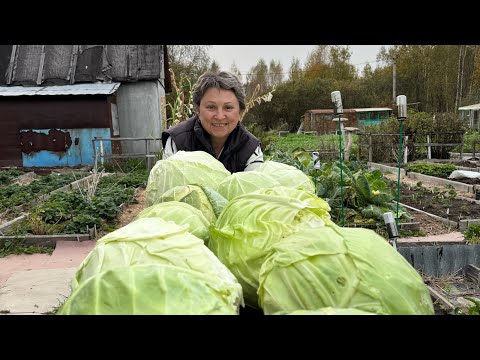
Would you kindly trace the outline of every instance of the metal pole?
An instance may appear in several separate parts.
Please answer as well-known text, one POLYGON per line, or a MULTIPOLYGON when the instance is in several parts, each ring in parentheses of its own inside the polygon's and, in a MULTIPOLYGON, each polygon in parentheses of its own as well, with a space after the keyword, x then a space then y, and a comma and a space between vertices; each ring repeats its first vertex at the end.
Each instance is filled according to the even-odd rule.
POLYGON ((394 56, 393 61, 393 91, 392 89, 393 95, 393 101, 395 104, 396 96, 396 59, 394 56))
POLYGON ((397 188, 397 196, 396 217, 396 225, 398 228, 398 221, 399 217, 398 214, 399 210, 400 194, 400 171, 401 167, 402 151, 402 144, 403 124, 403 120, 405 119, 399 119, 400 123, 399 143, 398 162, 398 167, 397 188))
POLYGON ((341 211, 342 225, 343 227, 345 222, 344 209, 344 201, 343 180, 343 166, 342 161, 343 157, 342 148, 342 140, 341 121, 341 117, 339 114, 339 123, 338 121, 339 127, 338 125, 339 131, 339 151, 340 171, 340 180, 341 200, 341 211))
POLYGON ((368 141, 368 161, 371 162, 372 162, 373 157, 373 153, 372 138, 372 134, 369 134, 368 141))
POLYGON ((405 95, 399 95, 396 100, 397 110, 397 118, 400 122, 399 139, 398 165, 397 191, 397 195, 396 218, 396 226, 398 227, 399 218, 398 214, 399 210, 400 196, 400 173, 402 154, 402 146, 403 126, 403 122, 407 116, 407 100, 405 95))
POLYGON ((104 153, 103 140, 100 140, 100 152, 101 164, 103 167, 104 163, 104 153))
POLYGON ((344 204, 343 181, 343 176, 342 153, 342 141, 341 120, 341 116, 343 113, 343 106, 340 91, 334 91, 331 93, 332 105, 333 103, 334 114, 338 115, 338 125, 339 147, 339 152, 340 174, 340 179, 341 201, 341 217, 342 221, 341 223, 343 227, 345 222, 344 215, 344 204))
POLYGON ((145 139, 146 155, 147 169, 148 173, 151 169, 151 165, 150 148, 150 143, 148 139, 145 139))
POLYGON ((97 153, 95 143, 95 139, 96 138, 92 139, 92 143, 94 155, 93 158, 94 156, 94 170, 96 173, 97 169, 97 153))

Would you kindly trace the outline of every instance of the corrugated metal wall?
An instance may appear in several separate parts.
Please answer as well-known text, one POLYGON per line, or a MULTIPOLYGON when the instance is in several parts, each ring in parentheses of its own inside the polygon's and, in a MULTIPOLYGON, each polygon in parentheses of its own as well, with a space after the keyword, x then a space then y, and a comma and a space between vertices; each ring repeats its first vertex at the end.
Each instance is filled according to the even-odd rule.
MULTIPOLYGON (((118 101, 112 103, 92 97, 72 96, 68 97, 50 96, 41 99, 37 96, 23 96, 19 98, 0 98, 0 166, 22 166, 22 161, 39 163, 40 159, 45 159, 34 154, 22 155, 20 136, 30 130, 38 130, 35 139, 44 139, 41 135, 47 135, 49 129, 60 129, 64 131, 76 129, 112 129, 113 124, 113 131, 108 137, 116 136, 129 137, 160 137, 162 124, 161 100, 165 95, 165 89, 170 89, 169 77, 164 76, 169 72, 165 46, 159 45, 0 45, 0 85, 6 86, 24 85, 33 86, 74 84, 80 82, 122 82, 118 92, 118 101)), ((145 144, 124 143, 122 147, 124 153, 132 152, 137 153, 144 151, 145 144)), ((151 149, 154 153, 160 149, 159 143, 151 149)))
MULTIPOLYGON (((162 96, 165 96, 165 92, 162 86, 156 81, 140 82, 121 85, 117 92, 117 104, 120 132, 120 137, 147 137, 160 138, 162 130, 162 114, 160 101, 162 96)), ((122 143, 122 153, 145 153, 145 143, 140 141, 130 142, 126 141, 122 143)), ((160 142, 152 142, 152 152, 158 152, 160 148, 160 142)))
MULTIPOLYGON (((37 97, 25 96, 18 98, 0 98, 0 166, 24 166, 23 161, 21 137, 23 133, 29 130, 70 129, 103 129, 101 133, 102 137, 106 134, 105 129, 111 130, 111 114, 110 109, 111 103, 115 101, 114 97, 60 96, 53 96, 37 97)), ((73 145, 80 147, 82 152, 86 154, 92 149, 91 139, 87 143, 83 136, 78 138, 83 142, 75 144, 76 135, 72 140, 73 145)), ((59 156, 58 149, 54 143, 47 142, 37 146, 36 151, 48 151, 59 156)), ((40 166, 55 166, 40 163, 36 162, 40 166)), ((35 154, 29 153, 30 158, 35 154)), ((70 159, 70 163, 76 162, 70 159)), ((36 140, 42 137, 35 137, 36 140)), ((58 166, 62 166, 60 161, 58 166)))
POLYGON ((429 276, 440 277, 454 274, 458 272, 463 273, 464 267, 468 264, 472 264, 476 266, 480 266, 480 245, 445 245, 441 246, 430 246, 408 247, 399 247, 398 250, 401 255, 418 271, 429 276))
MULTIPOLYGON (((96 137, 103 138, 110 137, 110 128, 88 128, 86 129, 38 129, 32 130, 20 129, 20 136, 22 147, 27 147, 28 151, 22 151, 22 163, 24 167, 38 167, 67 166, 94 165, 95 158, 92 143, 92 139, 96 137), (41 150, 30 151, 33 146, 41 150), (55 151, 51 148, 56 147, 55 151)), ((103 154, 112 154, 111 143, 105 143, 103 149, 103 154)))

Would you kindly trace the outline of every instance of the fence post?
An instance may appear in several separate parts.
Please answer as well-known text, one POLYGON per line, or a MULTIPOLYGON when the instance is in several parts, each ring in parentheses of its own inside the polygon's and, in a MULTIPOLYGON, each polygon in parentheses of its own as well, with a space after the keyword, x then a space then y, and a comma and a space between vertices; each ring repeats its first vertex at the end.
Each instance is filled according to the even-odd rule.
POLYGON ((146 155, 147 171, 149 172, 151 169, 151 165, 150 148, 150 144, 149 139, 145 139, 145 147, 146 155))
POLYGON ((92 139, 93 153, 94 153, 93 158, 94 156, 94 169, 96 173, 97 169, 97 155, 95 143, 95 139, 96 138, 92 139))
POLYGON ((103 167, 104 163, 104 153, 103 140, 100 140, 100 152, 101 164, 103 167))
POLYGON ((460 155, 460 161, 463 161, 463 155, 464 139, 464 133, 462 133, 461 136, 461 140, 460 155))
POLYGON ((431 151, 430 140, 430 136, 428 133, 427 138, 427 159, 430 160, 431 158, 431 151))
POLYGON ((361 149, 363 145, 362 141, 363 139, 363 134, 361 133, 359 133, 358 140, 358 146, 357 161, 360 161, 361 155, 361 149))
POLYGON ((405 143, 404 158, 403 163, 406 164, 407 164, 408 158, 408 144, 407 146, 408 140, 408 136, 409 135, 405 136, 405 143))
POLYGON ((369 134, 368 143, 368 158, 369 162, 372 162, 372 157, 373 159, 372 152, 372 134, 369 134))

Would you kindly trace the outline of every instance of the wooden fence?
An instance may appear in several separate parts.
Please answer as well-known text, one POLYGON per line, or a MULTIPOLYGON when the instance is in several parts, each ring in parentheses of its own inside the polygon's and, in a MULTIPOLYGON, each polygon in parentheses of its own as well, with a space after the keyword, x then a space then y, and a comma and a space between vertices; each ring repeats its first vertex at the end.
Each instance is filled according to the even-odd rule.
MULTIPOLYGON (((464 131, 458 131, 456 132, 433 132, 422 134, 404 135, 402 143, 402 154, 403 164, 410 160, 415 160, 419 157, 414 149, 423 147, 426 148, 426 155, 427 159, 432 159, 432 148, 440 147, 443 148, 452 148, 460 146, 460 156, 463 157, 464 137, 464 131), (432 138, 443 139, 447 139, 447 141, 432 141, 432 138), (461 139, 456 142, 455 139, 461 139)), ((400 134, 391 134, 385 133, 371 134, 359 133, 359 151, 358 158, 364 160, 371 162, 398 162, 398 151, 400 134)))

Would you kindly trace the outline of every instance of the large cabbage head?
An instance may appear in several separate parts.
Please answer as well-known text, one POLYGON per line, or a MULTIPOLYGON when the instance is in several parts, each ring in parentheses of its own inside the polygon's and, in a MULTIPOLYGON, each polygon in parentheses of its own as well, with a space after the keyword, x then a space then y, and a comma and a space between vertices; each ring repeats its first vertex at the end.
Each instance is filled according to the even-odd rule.
POLYGON ((218 184, 217 191, 228 200, 232 200, 234 197, 252 192, 264 188, 272 188, 280 185, 281 184, 268 174, 254 171, 245 171, 243 172, 237 172, 230 175, 223 180, 218 184))
POLYGON ((206 152, 200 151, 187 152, 185 151, 179 151, 167 159, 158 161, 150 172, 147 184, 145 195, 146 206, 150 206, 158 202, 157 199, 161 196, 168 190, 176 186, 185 185, 194 185, 207 186, 215 189, 218 184, 231 173, 224 167, 222 163, 206 152))
POLYGON ((214 225, 210 226, 210 239, 208 246, 236 277, 243 287, 245 302, 252 307, 258 307, 258 299, 257 295, 259 271, 272 246, 288 234, 296 232, 299 226, 306 227, 321 227, 331 223, 329 212, 330 208, 325 201, 310 193, 290 188, 280 186, 273 189, 262 189, 249 194, 242 195, 235 198, 228 203, 214 225))
POLYGON ((56 314, 63 315, 222 315, 234 315, 238 313, 236 308, 230 300, 229 288, 216 278, 199 272, 163 264, 139 264, 130 266, 113 268, 90 277, 77 288, 72 293, 56 314))
MULTIPOLYGON (((241 286, 233 275, 205 245, 202 240, 188 232, 188 225, 180 226, 171 221, 167 221, 160 218, 140 218, 98 240, 95 247, 80 265, 72 281, 72 289, 75 289, 90 278, 104 272, 121 268, 144 264, 152 264, 156 265, 163 264, 198 272, 218 280, 225 289, 224 293, 229 295, 230 302, 236 306, 243 303, 241 286)), ((139 292, 137 296, 143 296, 139 292)))
POLYGON ((305 227, 297 232, 284 237, 281 241, 274 245, 270 254, 260 269, 259 303, 265 314, 290 313, 299 310, 314 310, 325 307, 340 308, 350 308, 377 314, 433 314, 433 306, 429 292, 422 279, 415 269, 382 237, 371 230, 358 228, 344 228, 333 225, 314 229, 305 227))
POLYGON ((186 203, 177 201, 170 201, 153 205, 143 210, 137 215, 136 219, 145 218, 160 218, 166 221, 172 221, 178 225, 188 225, 188 231, 192 234, 203 240, 207 244, 209 237, 209 233, 208 228, 210 224, 201 211, 186 203))
POLYGON ((278 162, 269 160, 255 168, 254 172, 259 172, 267 174, 274 178, 278 182, 283 186, 294 188, 306 191, 315 194, 315 185, 312 179, 302 171, 298 169, 293 166, 278 162))
POLYGON ((209 223, 216 221, 218 215, 227 203, 227 200, 221 195, 215 191, 206 187, 203 187, 195 185, 184 185, 180 186, 177 186, 167 191, 155 201, 158 203, 173 201, 177 201, 186 203, 201 211, 209 223))

